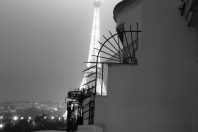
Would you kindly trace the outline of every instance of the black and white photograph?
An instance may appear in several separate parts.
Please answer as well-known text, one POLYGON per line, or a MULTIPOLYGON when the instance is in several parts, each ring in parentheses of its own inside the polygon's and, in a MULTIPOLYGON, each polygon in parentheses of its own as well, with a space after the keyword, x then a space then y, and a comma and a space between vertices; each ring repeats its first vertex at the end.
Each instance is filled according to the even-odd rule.
POLYGON ((0 132, 198 132, 198 12, 198 0, 0 0, 0 132))

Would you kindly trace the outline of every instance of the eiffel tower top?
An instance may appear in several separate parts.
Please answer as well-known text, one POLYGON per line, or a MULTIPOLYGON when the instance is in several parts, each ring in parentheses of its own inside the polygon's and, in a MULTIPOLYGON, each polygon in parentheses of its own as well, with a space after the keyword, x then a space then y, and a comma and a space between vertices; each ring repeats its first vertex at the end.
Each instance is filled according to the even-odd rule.
POLYGON ((100 0, 95 0, 93 4, 94 6, 99 8, 101 4, 100 0))

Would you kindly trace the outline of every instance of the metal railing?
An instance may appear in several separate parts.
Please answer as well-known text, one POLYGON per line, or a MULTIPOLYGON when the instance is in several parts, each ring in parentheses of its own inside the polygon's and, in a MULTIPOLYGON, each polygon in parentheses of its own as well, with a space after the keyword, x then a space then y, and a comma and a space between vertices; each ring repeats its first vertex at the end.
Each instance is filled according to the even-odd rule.
POLYGON ((82 110, 83 117, 83 121, 86 122, 87 120, 87 124, 93 124, 94 122, 94 117, 95 103, 94 101, 90 101, 90 102, 86 104, 82 107, 83 111, 82 110))

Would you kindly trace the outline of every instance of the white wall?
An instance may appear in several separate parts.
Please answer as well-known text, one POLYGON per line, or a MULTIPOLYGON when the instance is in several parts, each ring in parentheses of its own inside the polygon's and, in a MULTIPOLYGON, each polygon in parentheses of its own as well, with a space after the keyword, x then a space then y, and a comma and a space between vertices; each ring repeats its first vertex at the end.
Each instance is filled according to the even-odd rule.
POLYGON ((138 73, 137 67, 136 66, 124 65, 116 64, 118 65, 113 65, 109 66, 109 67, 108 90, 107 88, 108 95, 105 97, 97 96, 95 102, 96 102, 95 113, 95 124, 99 125, 103 125, 105 128, 105 132, 122 132, 135 130, 137 124, 133 124, 137 121, 132 119, 136 117, 136 112, 134 111, 138 111, 136 100, 137 96, 136 98, 137 93, 134 93, 133 90, 136 91, 136 89, 132 89, 132 85, 133 81, 130 76, 134 76, 130 73, 138 73), (122 79, 126 77, 129 77, 125 79, 122 79))
MULTIPOLYGON (((140 56, 140 61, 139 65, 145 65, 145 74, 149 74, 151 78, 157 81, 151 85, 148 85, 149 93, 155 93, 158 101, 161 101, 151 110, 156 112, 155 113, 156 118, 152 118, 153 122, 146 121, 146 124, 153 125, 157 122, 156 131, 173 131, 177 132, 191 131, 195 129, 195 125, 193 126, 191 125, 195 123, 198 124, 194 119, 192 124, 192 117, 198 113, 194 111, 195 108, 193 104, 196 104, 192 98, 193 97, 198 95, 198 91, 197 89, 198 85, 197 81, 198 75, 198 65, 197 61, 198 45, 198 36, 197 32, 193 29, 187 27, 186 23, 183 17, 181 17, 177 8, 177 1, 169 0, 164 1, 162 0, 154 0, 150 1, 144 1, 143 22, 143 33, 141 50, 138 52, 140 56)), ((153 128, 149 130, 155 130, 153 128)))

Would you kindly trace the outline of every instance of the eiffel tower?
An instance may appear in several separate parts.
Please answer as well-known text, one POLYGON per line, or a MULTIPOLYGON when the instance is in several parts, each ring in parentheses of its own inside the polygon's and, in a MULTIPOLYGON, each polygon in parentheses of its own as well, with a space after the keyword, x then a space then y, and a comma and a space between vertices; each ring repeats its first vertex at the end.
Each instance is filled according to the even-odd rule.
MULTIPOLYGON (((100 49, 100 44, 98 43, 100 40, 100 7, 101 3, 100 0, 95 0, 93 4, 94 6, 94 13, 92 29, 90 45, 89 53, 88 58, 88 62, 96 62, 97 57, 96 57, 98 54, 98 50, 95 49, 100 49)), ((83 79, 80 86, 80 90, 85 89, 86 89, 90 88, 91 86, 89 87, 89 85, 83 85, 90 81, 94 79, 94 78, 89 76, 88 78, 87 76, 95 72, 96 69, 95 68, 91 68, 92 67, 94 67, 92 66, 97 64, 93 63, 87 63, 87 69, 89 69, 89 68, 91 69, 87 71, 86 71, 84 75, 83 79)), ((96 94, 100 94, 101 92, 101 85, 102 83, 100 79, 98 77, 97 82, 96 94)), ((99 57, 98 62, 100 62, 100 58, 99 57)))

